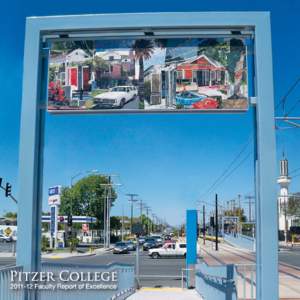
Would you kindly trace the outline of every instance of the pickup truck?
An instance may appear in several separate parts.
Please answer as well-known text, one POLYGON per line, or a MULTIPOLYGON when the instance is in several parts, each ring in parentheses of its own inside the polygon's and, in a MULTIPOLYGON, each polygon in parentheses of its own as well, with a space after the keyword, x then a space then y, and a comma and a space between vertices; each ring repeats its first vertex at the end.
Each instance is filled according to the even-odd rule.
POLYGON ((149 250, 148 254, 151 258, 170 257, 180 257, 185 258, 186 256, 186 244, 184 243, 168 243, 163 246, 159 248, 149 250))

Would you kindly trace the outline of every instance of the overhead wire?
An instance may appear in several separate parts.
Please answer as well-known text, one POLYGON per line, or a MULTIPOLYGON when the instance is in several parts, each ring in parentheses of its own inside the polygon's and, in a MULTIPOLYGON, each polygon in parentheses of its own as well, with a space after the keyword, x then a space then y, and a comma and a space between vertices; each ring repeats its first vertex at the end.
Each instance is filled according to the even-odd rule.
MULTIPOLYGON (((246 150, 250 143, 252 139, 252 134, 250 134, 247 140, 244 144, 241 149, 233 159, 230 163, 221 174, 212 184, 200 197, 201 198, 207 195, 214 190, 217 185, 218 185, 221 180, 222 183, 223 178, 226 177, 227 179, 226 175, 231 174, 231 170, 230 170, 233 166, 239 159, 246 150)), ((234 169, 235 171, 235 168, 234 169)))

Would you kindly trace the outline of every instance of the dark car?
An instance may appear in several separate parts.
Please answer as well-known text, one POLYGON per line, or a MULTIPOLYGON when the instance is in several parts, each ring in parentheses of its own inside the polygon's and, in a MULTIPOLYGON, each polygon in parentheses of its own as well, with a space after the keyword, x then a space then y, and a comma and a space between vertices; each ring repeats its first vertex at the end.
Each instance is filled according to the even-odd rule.
POLYGON ((123 242, 118 242, 115 245, 114 249, 113 247, 113 253, 116 254, 124 254, 129 253, 129 249, 128 248, 127 243, 123 242))
POLYGON ((149 238, 151 239, 146 239, 145 243, 143 245, 143 250, 146 251, 150 249, 157 248, 161 246, 161 243, 157 242, 157 240, 153 238, 149 238))
POLYGON ((135 251, 136 249, 136 244, 132 241, 127 241, 126 244, 129 252, 130 251, 135 251))
POLYGON ((142 236, 141 235, 138 239, 139 245, 143 245, 145 243, 146 239, 146 237, 142 236))
POLYGON ((2 234, 0 234, 0 242, 4 242, 4 243, 8 242, 12 242, 12 237, 10 236, 6 236, 2 234))

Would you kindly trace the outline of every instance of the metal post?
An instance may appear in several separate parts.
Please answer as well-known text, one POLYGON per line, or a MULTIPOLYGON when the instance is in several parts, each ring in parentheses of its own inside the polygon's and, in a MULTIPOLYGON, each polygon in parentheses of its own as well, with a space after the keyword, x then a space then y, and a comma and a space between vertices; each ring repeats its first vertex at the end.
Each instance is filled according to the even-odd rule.
POLYGON ((138 194, 128 193, 130 194, 125 194, 130 197, 129 201, 131 204, 131 212, 130 227, 131 234, 133 234, 132 230, 133 224, 133 203, 138 201, 139 200, 133 198, 139 195, 138 194))
POLYGON ((218 229, 219 231, 218 222, 218 194, 216 194, 215 197, 215 250, 218 251, 218 229))
POLYGON ((122 221, 121 234, 121 238, 123 242, 124 240, 124 205, 122 205, 122 221))
POLYGON ((272 293, 272 299, 279 299, 278 256, 278 235, 276 189, 276 150, 275 135, 274 112, 273 78, 272 59, 271 26, 269 13, 261 13, 255 28, 255 39, 254 48, 256 61, 255 62, 255 73, 257 96, 256 104, 257 110, 254 106, 256 130, 255 158, 256 162, 256 248, 256 261, 257 265, 256 290, 256 298, 261 300, 270 298, 270 293, 272 293))
POLYGON ((107 212, 107 248, 111 247, 110 246, 110 237, 111 233, 110 226, 110 215, 111 205, 112 189, 111 176, 108 176, 108 192, 108 196, 107 201, 108 199, 107 212))
POLYGON ((138 289, 140 285, 139 278, 139 240, 137 235, 136 242, 136 266, 135 270, 136 274, 135 273, 136 277, 137 287, 138 289))
POLYGON ((104 248, 106 248, 106 225, 107 209, 107 191, 105 186, 105 188, 106 196, 103 202, 103 240, 104 248))
POLYGON ((206 234, 206 230, 205 217, 205 205, 203 205, 203 244, 205 245, 206 234))

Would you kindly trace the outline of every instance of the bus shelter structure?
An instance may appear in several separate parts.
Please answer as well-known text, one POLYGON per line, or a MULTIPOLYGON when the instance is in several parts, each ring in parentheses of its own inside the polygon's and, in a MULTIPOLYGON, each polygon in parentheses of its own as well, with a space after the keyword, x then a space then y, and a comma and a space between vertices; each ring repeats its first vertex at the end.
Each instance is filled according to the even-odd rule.
MULTIPOLYGON (((17 264, 23 266, 24 271, 36 271, 40 269, 41 255, 40 243, 41 227, 42 189, 44 122, 47 103, 47 78, 48 56, 47 41, 52 38, 67 38, 73 36, 93 37, 102 32, 126 30, 138 32, 140 36, 149 32, 166 36, 177 34, 189 34, 196 31, 200 34, 214 36, 235 34, 246 29, 251 32, 253 43, 253 72, 249 74, 253 82, 252 104, 255 108, 255 144, 256 212, 256 236, 257 242, 256 261, 257 265, 256 292, 256 299, 262 300, 269 299, 278 299, 278 249, 277 226, 276 177, 273 86, 271 36, 270 16, 268 12, 187 12, 177 13, 168 13, 110 14, 96 15, 81 15, 38 17, 31 17, 26 20, 26 28, 22 104, 19 168, 19 195, 17 264)), ((33 292, 27 296, 31 299, 37 298, 33 292)))

